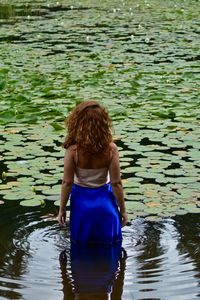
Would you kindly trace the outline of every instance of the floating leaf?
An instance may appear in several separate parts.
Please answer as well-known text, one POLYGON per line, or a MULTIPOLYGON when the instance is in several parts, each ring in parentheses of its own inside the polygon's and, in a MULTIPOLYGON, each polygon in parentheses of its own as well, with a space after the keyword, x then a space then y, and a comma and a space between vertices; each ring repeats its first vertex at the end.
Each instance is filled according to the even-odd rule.
POLYGON ((0 186, 0 190, 7 190, 12 188, 12 186, 8 184, 1 184, 0 186))
POLYGON ((59 124, 55 122, 49 124, 57 131, 64 130, 64 128, 59 124))
POLYGON ((40 206, 44 204, 45 203, 40 200, 32 199, 28 200, 25 200, 20 202, 20 205, 23 206, 29 207, 40 206))
POLYGON ((145 168, 139 167, 129 167, 124 169, 123 168, 122 173, 130 173, 141 172, 145 170, 145 168))
MULTIPOLYGON (((24 191, 24 192, 20 190, 18 192, 17 190, 15 191, 9 192, 4 195, 3 198, 5 200, 18 200, 29 199, 34 198, 35 194, 28 191, 24 191)), ((41 197, 39 194, 38 197, 40 196, 41 197)))
POLYGON ((59 194, 57 195, 52 194, 54 195, 46 195, 45 199, 49 201, 60 201, 60 195, 59 194))
POLYGON ((153 222, 159 222, 163 219, 159 216, 147 216, 144 218, 148 221, 153 222))
POLYGON ((55 206, 60 206, 60 200, 56 200, 54 203, 55 206))
POLYGON ((145 205, 143 203, 134 201, 135 202, 127 201, 126 204, 127 210, 130 211, 128 210, 132 211, 143 210, 145 209, 145 205))
POLYGON ((141 195, 137 194, 126 194, 125 196, 125 200, 131 201, 135 201, 142 200, 145 198, 141 195))
POLYGON ((190 213, 200 213, 200 207, 198 207, 194 204, 183 204, 185 205, 180 205, 180 209, 181 208, 185 210, 190 213))
POLYGON ((155 207, 160 206, 160 203, 154 202, 148 202, 147 201, 146 206, 152 208, 150 207, 155 207))
POLYGON ((145 191, 144 192, 144 196, 151 198, 154 197, 158 197, 159 195, 157 191, 155 190, 147 190, 145 191))

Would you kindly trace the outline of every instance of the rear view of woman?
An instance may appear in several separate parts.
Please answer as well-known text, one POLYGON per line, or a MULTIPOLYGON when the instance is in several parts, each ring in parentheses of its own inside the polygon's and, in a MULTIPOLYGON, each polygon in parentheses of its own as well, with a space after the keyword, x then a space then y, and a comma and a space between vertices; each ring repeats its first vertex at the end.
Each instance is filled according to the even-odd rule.
POLYGON ((58 220, 61 225, 65 223, 66 215, 66 205, 70 196, 70 227, 71 241, 77 243, 85 244, 92 243, 102 243, 111 244, 122 240, 121 227, 125 225, 128 219, 125 206, 120 174, 119 157, 117 147, 113 141, 111 131, 111 121, 107 112, 97 101, 86 101, 81 103, 73 109, 66 121, 67 134, 64 146, 66 150, 64 160, 64 172, 61 191, 61 199, 58 220))

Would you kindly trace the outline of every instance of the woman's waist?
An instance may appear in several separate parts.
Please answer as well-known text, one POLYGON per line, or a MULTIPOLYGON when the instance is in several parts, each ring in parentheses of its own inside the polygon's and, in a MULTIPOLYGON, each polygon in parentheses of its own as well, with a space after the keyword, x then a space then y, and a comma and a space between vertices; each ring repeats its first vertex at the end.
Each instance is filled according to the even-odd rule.
POLYGON ((74 183, 81 186, 85 187, 89 187, 93 188, 100 187, 104 185, 109 182, 110 182, 110 179, 108 175, 104 177, 100 177, 86 176, 77 176, 75 173, 74 179, 74 183))
POLYGON ((79 187, 93 188, 91 189, 102 187, 107 185, 108 183, 109 185, 110 180, 108 179, 101 181, 97 182, 89 181, 83 181, 78 179, 74 179, 74 185, 81 186, 79 187))

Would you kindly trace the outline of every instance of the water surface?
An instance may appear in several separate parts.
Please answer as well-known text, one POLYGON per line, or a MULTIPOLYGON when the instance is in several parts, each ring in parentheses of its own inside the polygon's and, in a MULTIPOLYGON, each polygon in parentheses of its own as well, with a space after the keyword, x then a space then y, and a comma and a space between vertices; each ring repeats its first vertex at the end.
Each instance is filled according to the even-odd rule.
POLYGON ((200 176, 199 155, 199 1, 117 1, 101 1, 81 0, 75 6, 74 1, 18 1, 0 1, 0 133, 0 152, 1 156, 0 173, 7 173, 6 178, 0 178, 0 203, 5 202, 0 208, 0 299, 26 299, 31 300, 74 299, 74 292, 98 292, 100 297, 111 291, 111 299, 149 299, 191 300, 200 298, 200 263, 199 180, 200 176), (63 150, 59 147, 64 137, 63 120, 71 108, 79 101, 92 98, 102 102, 108 108, 113 120, 118 142, 127 203, 132 221, 124 229, 123 251, 114 249, 83 249, 71 252, 68 227, 61 229, 54 218, 58 210, 52 203, 58 199, 63 166, 63 150), (39 206, 35 208, 22 207, 18 203, 24 200, 36 201, 39 206), (82 267, 77 268, 75 262, 82 267))
POLYGON ((103 290, 112 290, 112 299, 191 299, 200 299, 200 257, 199 236, 200 224, 198 215, 179 216, 174 219, 167 219, 160 222, 148 222, 141 218, 136 219, 123 229, 123 253, 118 263, 115 255, 111 254, 104 248, 103 257, 97 250, 96 255, 89 248, 89 257, 85 250, 77 252, 73 258, 73 266, 71 266, 69 234, 68 227, 61 229, 57 223, 53 215, 56 211, 52 204, 42 209, 33 209, 29 210, 8 204, 1 208, 0 217, 0 234, 1 238, 0 247, 0 299, 48 299, 74 299, 74 293, 78 288, 82 291, 94 292, 95 287, 101 286, 103 290), (67 260, 58 260, 63 251, 67 257, 67 260), (80 264, 80 269, 74 266, 74 261, 80 264), (112 258, 112 264, 107 258, 112 258), (93 277, 93 284, 90 283, 93 277))

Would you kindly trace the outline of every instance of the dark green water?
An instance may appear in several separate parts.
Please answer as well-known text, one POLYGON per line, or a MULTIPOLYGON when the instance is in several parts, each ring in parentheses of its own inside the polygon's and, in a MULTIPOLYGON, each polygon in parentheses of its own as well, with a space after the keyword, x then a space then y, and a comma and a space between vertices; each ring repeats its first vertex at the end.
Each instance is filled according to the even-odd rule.
MULTIPOLYGON (((200 214, 199 121, 200 78, 199 49, 199 1, 117 1, 90 1, 83 0, 76 3, 72 1, 34 1, 0 1, 0 160, 0 299, 18 299, 39 300, 74 299, 74 293, 78 290, 91 293, 95 287, 102 286, 101 292, 111 291, 111 299, 132 299, 191 300, 200 298, 200 214), (63 165, 63 150, 59 147, 64 137, 63 122, 64 118, 73 106, 80 101, 89 98, 97 99, 107 107, 112 117, 118 141, 127 205, 131 221, 123 230, 123 256, 110 265, 115 253, 99 248, 95 256, 92 249, 83 250, 88 259, 82 259, 82 251, 75 261, 80 267, 74 267, 74 258, 70 250, 68 226, 61 230, 55 219, 63 165), (58 260, 64 252, 64 259, 58 260)), ((102 293, 92 299, 102 299, 102 293)))
POLYGON ((200 258, 199 238, 200 224, 198 215, 179 216, 174 219, 168 219, 155 223, 150 223, 141 218, 134 220, 123 231, 124 236, 123 245, 128 258, 122 259, 117 271, 109 267, 105 257, 101 259, 101 264, 92 256, 83 261, 79 258, 84 268, 71 269, 69 253, 70 246, 69 241, 68 229, 61 230, 56 221, 48 214, 56 212, 52 205, 42 209, 24 209, 12 204, 3 206, 0 212, 0 234, 1 238, 0 247, 0 299, 42 299, 46 300, 53 299, 74 299, 73 290, 79 287, 88 292, 93 291, 95 284, 104 282, 104 290, 112 285, 112 299, 200 299, 200 258), (68 258, 67 262, 59 263, 59 256, 64 249, 68 258), (117 277, 113 276, 116 271, 117 277), (94 285, 91 285, 91 278, 94 285))

